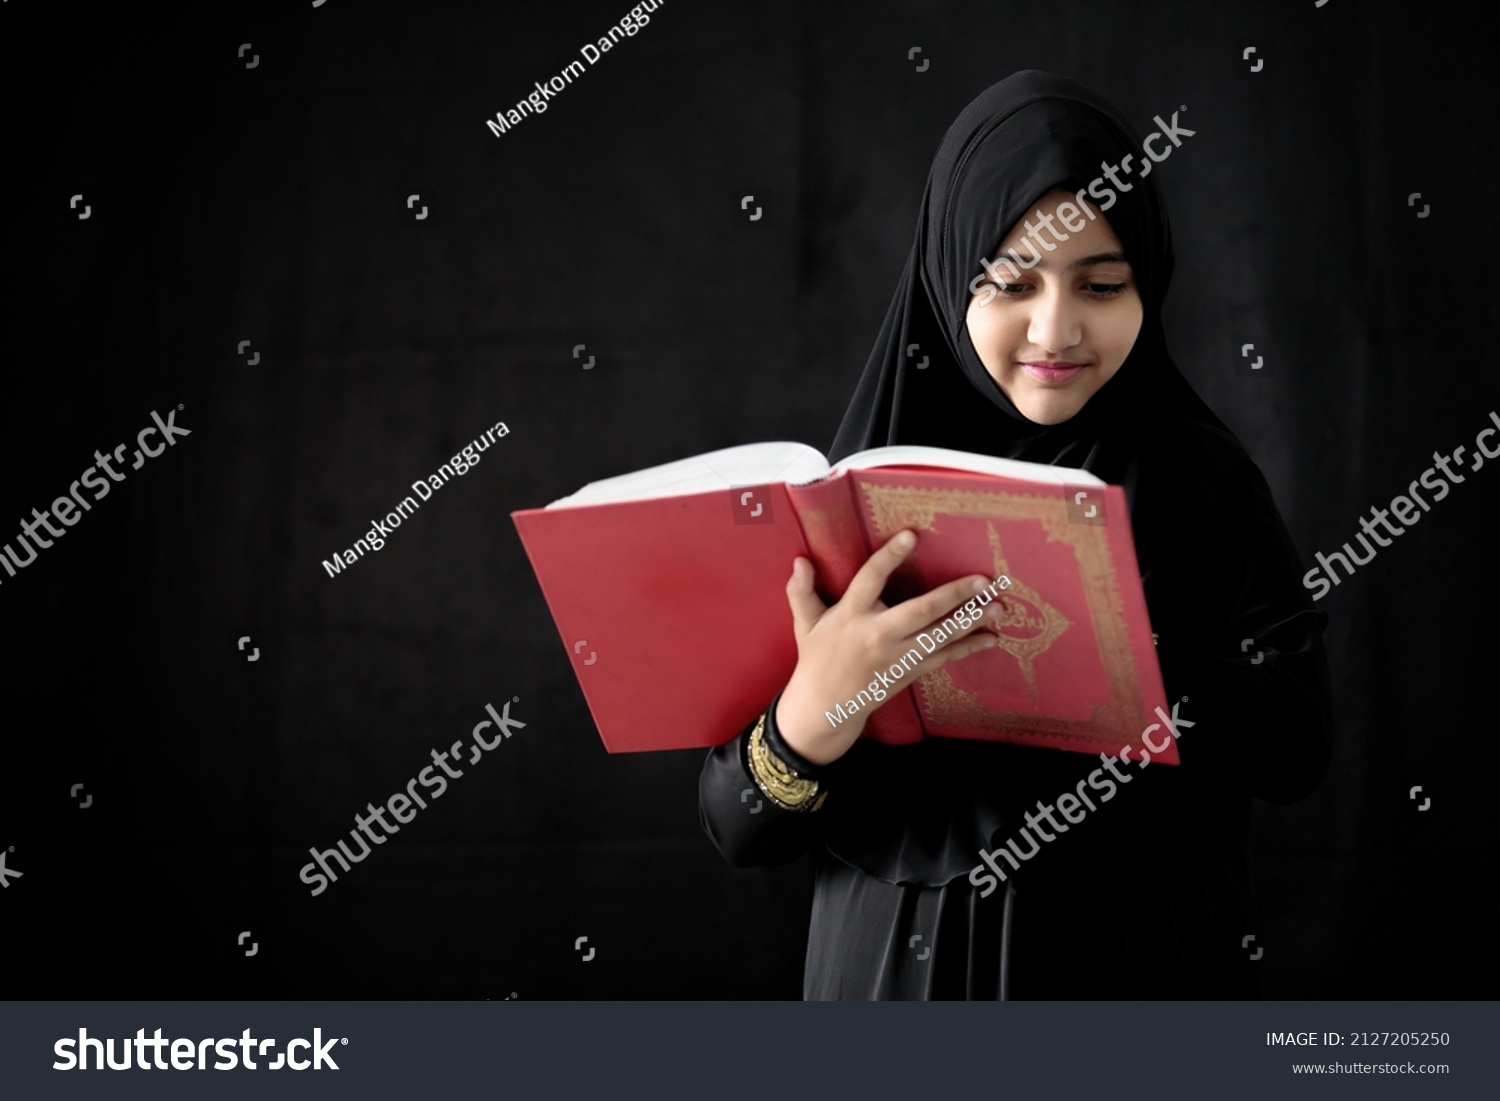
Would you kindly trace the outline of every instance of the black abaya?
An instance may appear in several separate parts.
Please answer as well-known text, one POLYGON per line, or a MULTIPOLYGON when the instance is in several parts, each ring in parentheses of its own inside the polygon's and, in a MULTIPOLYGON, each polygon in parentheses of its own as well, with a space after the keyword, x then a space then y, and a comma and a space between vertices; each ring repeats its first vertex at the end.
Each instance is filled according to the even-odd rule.
POLYGON ((1015 841, 1027 860, 997 889, 969 876, 981 853, 1022 837, 1025 815, 1077 786, 1101 762, 1079 753, 932 737, 911 746, 886 746, 861 737, 840 760, 818 769, 797 756, 775 731, 773 700, 766 735, 772 752, 829 792, 818 812, 789 812, 769 803, 752 816, 739 796, 753 781, 745 757, 748 732, 709 753, 700 782, 700 818, 717 847, 736 866, 784 863, 810 851, 817 865, 804 988, 807 999, 1243 997, 1254 993, 1248 833, 1250 799, 1288 802, 1309 793, 1325 772, 1330 712, 1322 624, 1299 580, 1299 560, 1260 472, 1238 441, 1190 389, 1167 354, 1159 310, 1172 267, 1170 235, 1154 179, 1139 179, 1106 216, 1129 258, 1143 304, 1142 331, 1120 371, 1069 421, 1047 428, 1024 419, 986 372, 966 336, 969 283, 1012 226, 1053 187, 1075 192, 1140 144, 1108 103, 1064 77, 1025 71, 985 91, 953 123, 933 163, 914 249, 830 457, 881 444, 918 443, 1078 467, 1124 487, 1167 696, 1179 708, 1181 765, 1127 765, 1113 799, 1050 840, 1015 841), (932 366, 918 373, 903 352, 921 342, 932 366))

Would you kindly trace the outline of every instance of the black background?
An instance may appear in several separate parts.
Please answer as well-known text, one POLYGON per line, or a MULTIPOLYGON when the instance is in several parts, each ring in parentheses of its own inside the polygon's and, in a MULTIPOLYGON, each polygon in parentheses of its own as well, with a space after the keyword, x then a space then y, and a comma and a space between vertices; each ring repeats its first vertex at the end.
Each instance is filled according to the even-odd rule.
MULTIPOLYGON (((0 894, 6 997, 798 998, 809 898, 806 868, 734 871, 715 853, 696 820, 700 752, 607 756, 509 518, 599 478, 733 444, 780 438, 829 445, 909 249, 928 161, 951 118, 980 90, 1020 67, 1054 68, 1098 88, 1146 133, 1157 113, 1197 132, 1160 167, 1179 257, 1166 323, 1176 361, 1265 470, 1305 560, 1355 536, 1358 519, 1484 427, 1497 397, 1493 47, 1455 8, 1386 3, 693 3, 671 0, 560 95, 501 138, 484 126, 623 18, 629 3, 302 2, 93 8, 12 0, 0 12, 7 202, 0 542, 94 461, 175 407, 190 436, 134 472, 14 579, 0 571, 4 680, 0 845, 16 878, 0 894), (297 870, 477 722, 511 698, 526 729, 317 898, 297 870), (371 554, 331 579, 319 561, 350 544, 458 449, 501 419, 512 430, 371 554), (1263 376, 1237 371, 1232 343, 1248 333, 1276 351, 1263 376), (748 225, 738 203, 749 193, 767 213, 748 225)), ((1466 482, 1326 599, 1340 738, 1332 774, 1313 798, 1256 816, 1262 990, 1273 997, 1494 997, 1497 991, 1492 537, 1500 471, 1466 472, 1466 482)))

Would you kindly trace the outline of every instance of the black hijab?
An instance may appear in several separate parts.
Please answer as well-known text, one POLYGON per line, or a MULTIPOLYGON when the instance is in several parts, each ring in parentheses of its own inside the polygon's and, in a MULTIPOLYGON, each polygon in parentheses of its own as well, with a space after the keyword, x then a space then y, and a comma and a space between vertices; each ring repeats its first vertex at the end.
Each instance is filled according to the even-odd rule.
MULTIPOLYGON (((1225 707, 1218 735, 1181 748, 1185 766, 1216 741, 1228 754, 1236 711, 1247 714, 1238 665, 1241 638, 1274 639, 1276 650, 1314 667, 1322 653, 1312 654, 1322 619, 1295 578, 1297 556, 1259 471, 1235 437, 1187 384, 1167 352, 1160 311, 1174 265, 1170 233, 1154 170, 1143 177, 1138 162, 1105 217, 1124 247, 1142 298, 1142 330, 1122 366, 1069 421, 1046 427, 1024 418, 986 371, 967 335, 970 284, 1014 226, 1053 188, 1078 193, 1128 154, 1141 158, 1142 141, 1110 103, 1080 84, 1056 74, 1028 69, 993 85, 967 106, 947 131, 929 173, 915 241, 882 328, 829 455, 835 461, 861 449, 890 444, 921 444, 1085 469, 1126 491, 1137 554, 1170 699, 1194 684, 1225 707)), ((836 857, 884 881, 941 885, 969 872, 980 848, 1014 832, 1020 810, 1037 797, 1068 789, 1088 768, 1080 754, 933 737, 911 746, 889 747, 860 738, 829 776, 842 804, 827 824, 826 843, 836 857)), ((1171 802, 1135 797, 1136 813, 1165 813, 1171 802)), ((1154 767, 1149 787, 1178 783, 1154 767)), ((1268 774, 1248 782, 1268 791, 1278 779, 1268 774)))
POLYGON ((1174 265, 1170 233, 1154 170, 1142 178, 1138 162, 1105 218, 1122 243, 1142 297, 1143 321, 1138 340, 1120 369, 1071 420, 1048 427, 1026 420, 987 372, 970 342, 965 321, 972 281, 1009 231, 1053 188, 1077 193, 1100 177, 1103 165, 1120 165, 1127 153, 1147 164, 1140 140, 1109 102, 1076 82, 1054 73, 1026 69, 994 85, 970 103, 950 127, 933 161, 923 199, 916 239, 880 333, 829 455, 835 461, 861 449, 896 443, 929 445, 1086 469, 1133 492, 1138 456, 1129 439, 1140 438, 1143 419, 1185 418, 1227 435, 1227 429, 1187 385, 1167 352, 1159 314, 1174 265))

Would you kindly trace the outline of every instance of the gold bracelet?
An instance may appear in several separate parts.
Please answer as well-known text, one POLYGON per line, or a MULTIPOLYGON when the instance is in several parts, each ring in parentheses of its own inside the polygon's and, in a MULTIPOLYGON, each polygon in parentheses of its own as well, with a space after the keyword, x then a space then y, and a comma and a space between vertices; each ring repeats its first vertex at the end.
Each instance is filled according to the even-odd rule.
POLYGON ((784 810, 813 812, 819 810, 826 798, 826 791, 820 793, 818 781, 802 778, 772 752, 765 739, 766 714, 762 714, 751 734, 748 755, 751 773, 757 785, 767 798, 784 810))

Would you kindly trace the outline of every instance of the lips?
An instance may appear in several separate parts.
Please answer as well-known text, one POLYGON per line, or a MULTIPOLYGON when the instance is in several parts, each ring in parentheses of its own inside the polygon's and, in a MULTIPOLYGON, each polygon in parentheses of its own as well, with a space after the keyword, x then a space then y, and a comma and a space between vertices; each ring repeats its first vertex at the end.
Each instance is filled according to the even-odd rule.
POLYGON ((1044 383, 1065 383, 1077 377, 1086 369, 1086 365, 1062 361, 1032 361, 1022 363, 1022 367, 1031 378, 1044 383))

